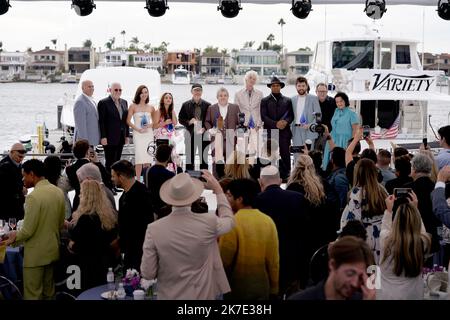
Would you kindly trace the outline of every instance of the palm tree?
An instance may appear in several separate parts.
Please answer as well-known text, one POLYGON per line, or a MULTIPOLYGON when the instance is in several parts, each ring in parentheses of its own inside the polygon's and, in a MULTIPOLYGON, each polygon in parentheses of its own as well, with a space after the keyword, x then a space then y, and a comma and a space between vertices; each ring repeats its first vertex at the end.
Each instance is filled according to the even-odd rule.
POLYGON ((83 43, 83 47, 88 47, 88 48, 92 47, 92 41, 89 39, 85 40, 83 43))
POLYGON ((144 48, 143 46, 144 50, 150 51, 151 47, 151 43, 144 44, 144 48))
POLYGON ((0 40, 0 52, 4 51, 3 50, 2 46, 3 48, 3 44, 0 40))
POLYGON ((281 19, 278 22, 278 23, 281 27, 282 45, 281 43, 282 51, 283 53, 284 51, 284 42, 283 27, 286 23, 283 18, 279 18, 281 19))
POLYGON ((159 51, 163 53, 166 53, 167 52, 167 48, 170 43, 163 41, 157 49, 159 51))
POLYGON ((51 41, 55 47, 55 51, 56 49, 56 47, 57 39, 52 39, 51 41))
POLYGON ((139 42, 138 37, 132 37, 132 38, 129 42, 131 43, 133 48, 137 48, 135 49, 139 50, 139 46, 140 40, 139 42))
POLYGON ((259 51, 260 50, 267 50, 271 49, 271 47, 269 43, 270 42, 264 41, 260 44, 260 45, 257 50, 259 51))
POLYGON ((126 31, 124 30, 122 30, 120 34, 123 36, 123 50, 125 50, 125 45, 126 41, 125 43, 125 37, 126 31))
POLYGON ((248 41, 244 43, 244 48, 252 48, 253 44, 254 46, 255 41, 248 41))
POLYGON ((110 50, 114 49, 115 37, 111 37, 113 38, 109 39, 107 43, 105 44, 106 48, 108 48, 110 50))
POLYGON ((270 46, 272 46, 272 42, 275 40, 275 36, 273 34, 269 34, 266 40, 268 40, 270 44, 270 46))

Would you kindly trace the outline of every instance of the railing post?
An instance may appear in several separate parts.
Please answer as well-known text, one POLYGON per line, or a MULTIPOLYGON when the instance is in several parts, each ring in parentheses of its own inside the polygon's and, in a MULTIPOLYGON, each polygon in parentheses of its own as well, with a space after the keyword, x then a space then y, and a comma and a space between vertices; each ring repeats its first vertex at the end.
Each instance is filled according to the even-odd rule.
POLYGON ((62 129, 61 117, 62 115, 63 105, 57 105, 57 129, 62 129))

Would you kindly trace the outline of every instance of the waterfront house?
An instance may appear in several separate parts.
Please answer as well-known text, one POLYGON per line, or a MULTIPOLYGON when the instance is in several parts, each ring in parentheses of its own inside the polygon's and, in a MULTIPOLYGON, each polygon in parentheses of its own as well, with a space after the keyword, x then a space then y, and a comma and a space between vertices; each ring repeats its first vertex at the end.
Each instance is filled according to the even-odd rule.
POLYGON ((27 53, 23 52, 15 51, 17 52, 12 52, 0 51, 0 80, 10 80, 25 79, 26 66, 27 60, 27 53))

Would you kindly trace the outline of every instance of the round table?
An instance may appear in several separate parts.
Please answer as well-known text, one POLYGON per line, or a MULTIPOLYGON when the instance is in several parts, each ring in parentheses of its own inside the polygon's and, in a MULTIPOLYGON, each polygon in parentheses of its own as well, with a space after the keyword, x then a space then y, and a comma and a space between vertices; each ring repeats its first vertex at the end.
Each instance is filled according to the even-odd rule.
POLYGON ((5 259, 3 263, 0 263, 0 274, 6 277, 15 283, 22 280, 23 264, 23 257, 21 253, 21 247, 7 247, 6 250, 5 259))
MULTIPOLYGON (((106 300, 101 297, 101 294, 108 291, 108 284, 103 285, 92 288, 89 289, 81 293, 77 298, 77 300, 106 300)), ((133 300, 133 297, 127 295, 124 300, 133 300)), ((152 300, 147 297, 146 296, 145 300, 152 300)), ((154 300, 157 298, 155 297, 152 299, 154 300)))

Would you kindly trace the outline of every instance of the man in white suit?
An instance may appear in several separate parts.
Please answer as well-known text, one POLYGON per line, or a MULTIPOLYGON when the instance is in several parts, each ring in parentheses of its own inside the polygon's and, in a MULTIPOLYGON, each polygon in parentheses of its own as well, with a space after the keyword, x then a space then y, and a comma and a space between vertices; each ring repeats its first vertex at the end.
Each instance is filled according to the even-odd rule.
POLYGON ((257 81, 257 74, 254 70, 249 70, 245 75, 245 88, 244 88, 235 93, 234 103, 238 105, 241 113, 245 113, 245 121, 244 125, 249 127, 249 122, 252 117, 253 120, 253 125, 256 127, 260 127, 262 124, 260 112, 260 108, 261 100, 263 97, 263 93, 255 88, 254 87, 257 81))
POLYGON ((88 140, 90 145, 95 146, 99 144, 100 138, 99 119, 96 104, 92 97, 94 92, 94 86, 91 80, 86 80, 82 82, 82 94, 76 99, 73 110, 74 114, 75 125, 74 142, 83 139, 88 140))
MULTIPOLYGON (((294 114, 294 120, 291 124, 291 128, 293 136, 293 146, 303 146, 308 138, 312 143, 312 148, 314 145, 314 141, 318 136, 318 134, 310 131, 309 126, 315 122, 315 113, 320 113, 321 111, 318 99, 317 97, 308 93, 308 83, 306 78, 302 77, 298 77, 296 81, 296 87, 298 95, 291 97, 294 114)), ((297 159, 297 154, 294 154, 294 158, 297 159)))

